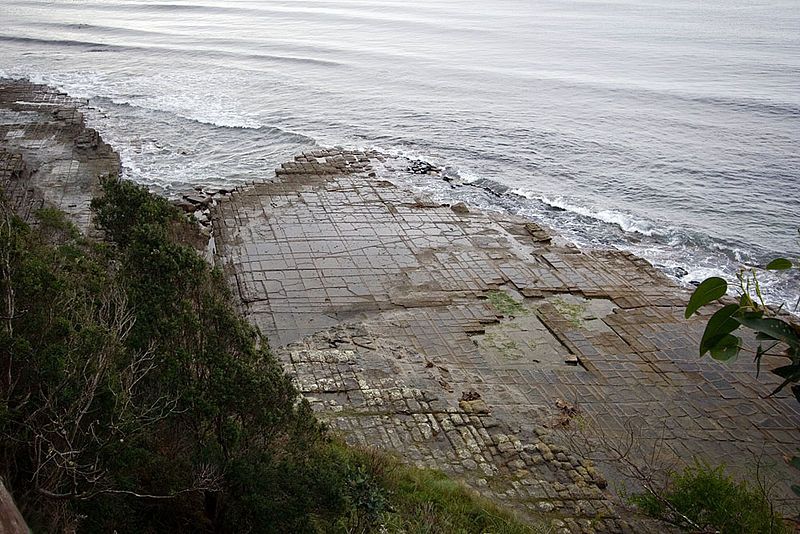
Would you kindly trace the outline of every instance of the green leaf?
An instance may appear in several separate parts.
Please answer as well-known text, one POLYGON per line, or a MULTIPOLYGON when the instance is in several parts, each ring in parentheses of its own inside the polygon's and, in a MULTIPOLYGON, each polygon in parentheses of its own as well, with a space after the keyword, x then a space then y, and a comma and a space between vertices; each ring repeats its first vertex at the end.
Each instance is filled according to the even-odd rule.
POLYGON ((792 364, 784 366, 772 370, 772 373, 777 375, 785 379, 782 383, 771 392, 769 396, 772 396, 781 391, 787 384, 800 380, 800 364, 792 364))
POLYGON ((709 319, 702 337, 700 345, 700 356, 702 356, 718 344, 724 338, 739 327, 740 323, 733 317, 740 309, 737 304, 730 304, 720 309, 709 319))
POLYGON ((793 266, 792 262, 784 258, 776 258, 769 262, 766 267, 767 270, 784 270, 791 269, 793 266))
POLYGON ((796 364, 790 364, 783 366, 779 367, 772 370, 772 372, 782 378, 789 379, 800 379, 800 365, 796 364))
MULTIPOLYGON (((766 336, 771 339, 781 341, 795 348, 800 348, 800 339, 795 331, 789 324, 782 320, 774 318, 763 318, 756 314, 744 314, 736 317, 737 321, 746 327, 766 336)), ((764 336, 757 335, 758 338, 763 340, 764 336)))
POLYGON ((727 283, 724 279, 717 277, 712 277, 703 281, 695 290, 691 296, 685 312, 685 318, 689 318, 701 307, 711 302, 720 298, 726 294, 727 290, 727 283))
POLYGON ((800 403, 800 385, 793 385, 791 389, 795 396, 796 400, 800 403))
POLYGON ((799 498, 800 496, 800 485, 795 485, 797 484, 793 485, 792 484, 791 488, 795 495, 797 495, 799 498))
POLYGON ((754 358, 754 362, 756 363, 756 378, 758 378, 760 374, 761 361, 762 357, 765 353, 761 344, 759 344, 757 348, 756 354, 754 358))
POLYGON ((800 364, 800 349, 794 346, 790 346, 785 350, 785 355, 795 364, 800 364))
POLYGON ((710 354, 713 359, 720 361, 729 361, 735 359, 740 350, 741 342, 740 338, 731 334, 727 334, 717 342, 714 346, 709 348, 710 354))
POLYGON ((795 456, 790 460, 789 464, 795 468, 800 470, 800 457, 796 456, 795 456))

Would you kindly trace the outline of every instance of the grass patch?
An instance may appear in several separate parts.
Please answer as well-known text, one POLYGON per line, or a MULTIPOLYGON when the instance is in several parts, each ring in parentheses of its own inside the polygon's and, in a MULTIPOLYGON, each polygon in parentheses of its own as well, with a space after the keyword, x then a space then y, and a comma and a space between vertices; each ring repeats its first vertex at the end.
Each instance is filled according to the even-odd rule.
POLYGON ((483 342, 491 348, 495 349, 505 358, 513 360, 519 360, 522 356, 519 350, 519 346, 514 340, 506 338, 507 337, 494 333, 488 332, 483 335, 483 342))
POLYGON ((351 449, 353 463, 364 466, 363 473, 369 473, 374 490, 360 493, 371 497, 360 502, 372 504, 361 508, 358 519, 354 516, 349 517, 347 524, 339 525, 347 532, 369 532, 376 531, 394 533, 444 534, 461 533, 530 534, 538 531, 518 518, 510 512, 499 507, 464 485, 435 470, 418 468, 402 463, 393 457, 380 452, 351 449), (381 508, 379 513, 375 513, 376 505, 381 508))
POLYGON ((767 533, 772 534, 781 534, 792 532, 776 512, 763 492, 744 481, 738 482, 724 472, 724 466, 712 467, 704 463, 698 462, 682 471, 672 474, 666 491, 658 497, 648 493, 634 495, 628 498, 648 515, 688 528, 725 534, 767 533))

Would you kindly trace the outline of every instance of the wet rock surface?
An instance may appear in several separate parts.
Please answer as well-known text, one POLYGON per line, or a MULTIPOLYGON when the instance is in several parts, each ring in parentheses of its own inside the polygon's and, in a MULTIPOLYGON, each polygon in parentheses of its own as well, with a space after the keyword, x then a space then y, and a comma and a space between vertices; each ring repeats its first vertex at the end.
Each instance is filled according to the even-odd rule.
MULTIPOLYGON (((642 260, 620 250, 583 252, 555 241, 547 230, 522 218, 436 204, 374 177, 380 155, 333 149, 303 154, 276 171, 276 180, 235 192, 212 213, 217 255, 250 320, 262 330, 319 415, 352 442, 394 451, 409 461, 450 472, 486 495, 562 532, 664 531, 664 527, 630 514, 609 491, 609 482, 622 479, 612 463, 597 466, 569 434, 579 418, 581 428, 596 431, 587 441, 625 443, 634 428, 639 450, 657 448, 658 459, 678 465, 702 458, 745 473, 759 455, 776 460, 778 474, 791 476, 781 458, 792 454, 800 436, 798 406, 792 398, 760 398, 772 385, 755 380, 751 361, 723 365, 696 355, 704 321, 682 319, 688 294, 642 260)), ((782 482, 780 497, 788 498, 788 484, 782 482)))
POLYGON ((119 174, 120 159, 110 146, 103 141, 95 130, 87 128, 79 107, 85 103, 47 87, 23 81, 0 79, 0 185, 10 202, 10 208, 28 221, 35 210, 45 206, 55 207, 65 211, 83 232, 91 230, 89 203, 99 188, 100 177, 119 174))

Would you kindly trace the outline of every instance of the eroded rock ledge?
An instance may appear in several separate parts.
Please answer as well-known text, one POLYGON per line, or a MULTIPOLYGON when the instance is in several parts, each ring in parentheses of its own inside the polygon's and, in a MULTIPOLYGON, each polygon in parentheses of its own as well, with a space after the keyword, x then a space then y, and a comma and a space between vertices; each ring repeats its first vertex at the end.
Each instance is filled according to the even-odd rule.
POLYGON ((522 218, 433 203, 376 177, 373 167, 383 156, 335 149, 302 154, 276 171, 276 181, 236 191, 213 212, 216 253, 250 320, 262 330, 320 416, 352 442, 393 450, 409 461, 453 473, 485 495, 568 532, 664 530, 622 509, 609 491, 607 479, 622 480, 615 463, 596 465, 588 457, 634 437, 631 457, 653 468, 689 462, 695 456, 743 470, 754 464, 754 454, 776 459, 793 452, 800 435, 797 403, 786 398, 759 399, 769 385, 755 381, 750 361, 726 366, 696 356, 703 321, 685 321, 681 315, 688 295, 644 261, 620 250, 583 252, 552 238, 547 230, 522 218))
POLYGON ((91 230, 91 215, 89 207, 91 199, 99 190, 99 181, 103 176, 118 175, 120 166, 119 157, 94 129, 88 128, 79 109, 85 103, 45 86, 19 80, 0 80, 0 184, 10 202, 10 208, 28 221, 35 210, 45 206, 56 207, 67 213, 83 232, 91 230))

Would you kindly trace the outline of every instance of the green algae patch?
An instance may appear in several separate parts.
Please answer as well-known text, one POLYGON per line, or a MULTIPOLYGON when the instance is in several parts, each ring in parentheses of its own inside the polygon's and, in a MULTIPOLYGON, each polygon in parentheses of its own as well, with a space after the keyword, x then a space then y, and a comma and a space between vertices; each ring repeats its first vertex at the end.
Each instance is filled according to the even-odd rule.
POLYGON ((515 360, 520 360, 523 356, 516 341, 508 337, 508 332, 500 331, 496 333, 487 333, 482 336, 481 345, 493 350, 506 359, 515 360))
POLYGON ((577 328, 582 326, 583 322, 583 316, 586 311, 584 304, 570 303, 560 298, 554 298, 551 302, 556 311, 567 319, 571 325, 577 328))
POLYGON ((529 313, 526 307, 507 293, 502 291, 489 291, 486 296, 493 308, 498 312, 506 316, 516 316, 525 315, 529 313))

